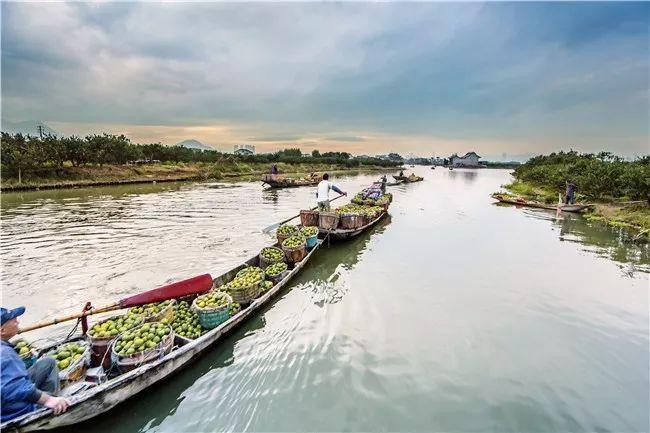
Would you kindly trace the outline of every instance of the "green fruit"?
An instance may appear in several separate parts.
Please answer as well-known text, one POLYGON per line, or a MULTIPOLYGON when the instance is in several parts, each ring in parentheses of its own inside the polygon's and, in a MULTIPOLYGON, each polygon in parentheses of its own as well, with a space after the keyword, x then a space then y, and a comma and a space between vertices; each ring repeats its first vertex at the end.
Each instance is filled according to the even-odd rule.
POLYGON ((298 228, 296 226, 287 224, 282 224, 277 230, 277 234, 284 235, 282 236, 288 235, 292 235, 298 232, 298 228))
POLYGON ((19 350, 19 355, 25 355, 29 353, 30 351, 29 347, 25 346, 21 346, 19 350))
POLYGON ((64 370, 70 365, 70 361, 67 357, 66 359, 62 360, 57 363, 59 370, 64 370))
POLYGON ((317 235, 319 231, 317 227, 309 226, 305 227, 301 227, 300 231, 303 236, 307 238, 312 237, 317 235))
POLYGON ((283 251, 277 248, 273 247, 266 247, 261 250, 260 255, 262 257, 266 260, 270 262, 280 262, 284 260, 284 255, 283 251))
POLYGON ((286 249, 293 249, 298 248, 305 245, 306 240, 305 239, 302 235, 296 235, 290 237, 286 239, 282 242, 282 247, 286 249))
POLYGON ((266 268, 265 272, 268 277, 275 277, 287 270, 288 267, 286 263, 282 262, 278 263, 273 264, 266 268))

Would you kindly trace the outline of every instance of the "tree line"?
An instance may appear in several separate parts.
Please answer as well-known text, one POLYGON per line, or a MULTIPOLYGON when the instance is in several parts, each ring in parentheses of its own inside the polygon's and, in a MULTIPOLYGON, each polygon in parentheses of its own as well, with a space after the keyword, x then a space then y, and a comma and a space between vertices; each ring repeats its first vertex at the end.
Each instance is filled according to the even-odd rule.
POLYGON ((83 138, 75 136, 65 137, 50 136, 36 137, 19 134, 10 134, 1 132, 2 143, 0 157, 3 171, 10 176, 17 177, 20 182, 23 177, 38 172, 63 170, 66 166, 77 167, 91 165, 121 165, 138 162, 171 162, 176 163, 199 162, 214 163, 235 161, 258 163, 271 163, 275 162, 296 163, 342 164, 348 167, 356 167, 365 165, 396 166, 397 163, 376 158, 354 157, 344 152, 325 152, 313 151, 311 156, 303 157, 300 149, 295 148, 282 150, 271 154, 243 155, 226 154, 215 150, 204 150, 187 148, 182 146, 166 146, 159 143, 147 144, 134 144, 124 135, 101 134, 89 135, 83 138))
POLYGON ((530 159, 525 163, 517 167, 514 172, 514 177, 518 180, 558 190, 564 189, 568 181, 576 184, 580 193, 592 199, 623 198, 628 198, 632 200, 650 200, 650 155, 639 157, 632 161, 626 160, 609 152, 591 153, 585 153, 581 154, 575 151, 570 151, 537 156, 530 159))

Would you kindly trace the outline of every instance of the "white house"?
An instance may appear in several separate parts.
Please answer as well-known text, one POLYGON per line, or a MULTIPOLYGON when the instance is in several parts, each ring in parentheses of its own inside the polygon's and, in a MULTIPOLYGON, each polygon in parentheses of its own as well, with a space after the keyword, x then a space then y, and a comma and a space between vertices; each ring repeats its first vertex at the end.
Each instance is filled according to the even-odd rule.
POLYGON ((480 156, 473 152, 467 152, 464 156, 460 157, 455 154, 450 157, 450 164, 454 167, 459 167, 478 168, 483 166, 479 162, 480 156))
POLYGON ((235 145, 234 148, 234 154, 239 155, 251 155, 255 154, 255 145, 243 144, 241 145, 235 145))

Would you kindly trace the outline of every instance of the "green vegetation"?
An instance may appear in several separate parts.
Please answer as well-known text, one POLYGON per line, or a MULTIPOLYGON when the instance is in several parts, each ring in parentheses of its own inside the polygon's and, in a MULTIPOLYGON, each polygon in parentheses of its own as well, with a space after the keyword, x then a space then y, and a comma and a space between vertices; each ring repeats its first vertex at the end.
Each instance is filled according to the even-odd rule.
POLYGON ((564 197, 566 182, 572 182, 577 185, 576 202, 591 203, 596 204, 591 212, 585 215, 587 219, 603 221, 612 226, 632 228, 647 236, 650 230, 650 156, 646 155, 633 161, 626 161, 608 152, 602 152, 598 154, 579 154, 574 151, 537 156, 516 168, 514 172, 515 181, 504 187, 514 194, 545 203, 557 203, 559 193, 564 197))
POLYGON ((650 154, 632 161, 627 161, 608 152, 602 152, 598 154, 580 154, 574 151, 537 156, 516 168, 513 174, 516 180, 537 187, 557 192, 564 192, 567 181, 576 184, 579 192, 588 200, 598 201, 627 200, 650 200, 650 154))
POLYGON ((354 157, 344 152, 313 152, 311 156, 303 157, 300 149, 287 149, 271 154, 249 155, 235 155, 209 150, 192 149, 179 146, 166 146, 159 144, 133 144, 123 135, 91 135, 84 138, 46 136, 42 138, 1 133, 2 147, 1 151, 2 179, 4 185, 26 184, 36 186, 51 183, 82 182, 108 182, 120 180, 144 180, 158 176, 162 179, 219 178, 223 176, 237 174, 257 174, 268 171, 270 163, 276 163, 281 173, 288 173, 371 167, 391 167, 400 165, 396 162, 366 157, 354 157))

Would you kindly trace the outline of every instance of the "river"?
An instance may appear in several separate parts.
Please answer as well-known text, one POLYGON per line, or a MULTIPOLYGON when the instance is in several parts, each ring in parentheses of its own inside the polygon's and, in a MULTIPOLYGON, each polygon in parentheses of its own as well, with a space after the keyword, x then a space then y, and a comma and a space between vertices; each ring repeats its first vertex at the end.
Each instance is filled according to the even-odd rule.
MULTIPOLYGON (((184 371, 87 425, 95 432, 318 431, 648 431, 649 383, 649 304, 650 248, 629 242, 627 233, 571 215, 495 205, 489 195, 511 179, 508 170, 452 171, 418 167, 413 169, 426 178, 420 183, 389 187, 395 196, 389 217, 372 231, 346 243, 324 247, 273 304, 184 371)), ((313 187, 264 192, 256 181, 143 185, 2 194, 2 304, 27 306, 23 324, 79 309, 87 299, 99 305, 138 291, 206 272, 217 275, 253 255, 273 239, 260 229, 314 203, 313 187)), ((356 191, 377 175, 357 174, 334 179, 346 191, 356 191)))

